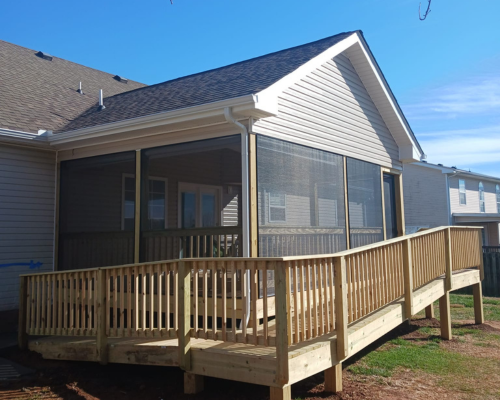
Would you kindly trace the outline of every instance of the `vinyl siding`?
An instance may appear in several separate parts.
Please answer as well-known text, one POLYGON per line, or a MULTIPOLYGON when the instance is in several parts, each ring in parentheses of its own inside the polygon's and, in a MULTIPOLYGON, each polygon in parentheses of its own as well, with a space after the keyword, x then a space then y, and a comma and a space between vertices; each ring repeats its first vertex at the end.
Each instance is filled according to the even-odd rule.
POLYGON ((404 203, 405 213, 405 223, 407 227, 423 227, 421 226, 435 227, 449 225, 449 214, 446 191, 447 190, 446 179, 446 175, 439 170, 429 168, 412 164, 404 165, 403 180, 404 203))
MULTIPOLYGON (((53 270, 53 262, 55 187, 55 153, 13 146, 0 145, 0 264, 39 262, 43 263, 41 268, 35 272, 44 272, 53 270)), ((0 311, 12 310, 18 308, 19 275, 32 272, 27 266, 0 267, 0 311)))
POLYGON ((451 213, 480 213, 479 202, 479 182, 483 182, 485 193, 485 213, 498 213, 496 201, 495 183, 473 178, 456 176, 457 177, 450 177, 450 195, 451 213), (459 200, 459 179, 464 179, 466 188, 466 205, 460 205, 459 200))
POLYGON ((400 168, 399 149, 390 132, 351 63, 345 55, 340 54, 296 83, 279 95, 278 104, 278 116, 261 120, 255 123, 253 130, 255 132, 344 155, 388 167, 400 168))

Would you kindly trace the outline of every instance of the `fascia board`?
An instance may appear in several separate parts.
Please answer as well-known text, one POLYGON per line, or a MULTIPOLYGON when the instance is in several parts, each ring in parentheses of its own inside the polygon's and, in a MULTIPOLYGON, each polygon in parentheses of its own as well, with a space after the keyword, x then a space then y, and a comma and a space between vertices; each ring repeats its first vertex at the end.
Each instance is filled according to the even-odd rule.
POLYGON ((363 37, 357 34, 361 48, 365 56, 367 62, 374 73, 381 89, 384 93, 388 100, 397 119, 405 133, 409 141, 417 150, 420 156, 424 154, 419 144, 413 137, 411 129, 406 120, 406 119, 395 98, 377 63, 366 42, 363 37))

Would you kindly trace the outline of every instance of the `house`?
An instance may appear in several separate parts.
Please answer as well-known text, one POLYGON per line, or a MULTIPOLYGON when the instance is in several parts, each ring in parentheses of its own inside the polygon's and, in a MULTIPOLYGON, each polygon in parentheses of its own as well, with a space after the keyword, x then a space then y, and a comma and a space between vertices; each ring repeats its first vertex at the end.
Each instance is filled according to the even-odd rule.
MULTIPOLYGON (((19 346, 40 352, 45 358, 177 366, 185 371, 185 392, 193 393, 203 389, 203 375, 270 386, 271 399, 290 399, 290 385, 324 370, 327 390, 341 390, 341 363, 419 311, 432 312, 432 302, 440 299, 443 337, 450 339, 449 290, 473 285, 478 322, 482 321, 480 282, 482 275, 478 228, 441 227, 404 237, 403 166, 419 160, 423 153, 361 32, 354 31, 201 73, 104 97, 35 142, 56 151, 55 207, 54 236, 54 272, 20 276, 19 346), (444 249, 451 240, 454 260, 444 249)), ((32 147, 36 140, 17 139, 32 147)))
POLYGON ((500 212, 500 178, 494 177, 446 166, 424 162, 418 162, 405 165, 404 195, 406 230, 410 233, 414 232, 421 228, 431 228, 446 225, 453 225, 478 226, 482 227, 483 242, 484 246, 500 246, 499 232, 500 212))
MULTIPOLYGON (((38 271, 52 271, 54 257, 56 165, 57 149, 51 146, 47 138, 50 133, 62 127, 94 104, 101 88, 108 96, 135 89, 145 85, 71 62, 42 52, 29 49, 0 40, 0 235, 0 320, 7 321, 10 316, 17 318, 19 274, 26 273, 34 269, 38 271)), ((16 324, 4 324, 0 329, 8 329, 16 324)))

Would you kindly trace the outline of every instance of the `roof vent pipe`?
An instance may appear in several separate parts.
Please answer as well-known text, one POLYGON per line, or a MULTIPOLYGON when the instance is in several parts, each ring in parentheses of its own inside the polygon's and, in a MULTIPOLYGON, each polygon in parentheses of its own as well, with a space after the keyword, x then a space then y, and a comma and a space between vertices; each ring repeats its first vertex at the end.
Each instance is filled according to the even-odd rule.
POLYGON ((82 82, 79 82, 79 89, 77 91, 78 93, 83 94, 82 87, 82 82))
POLYGON ((99 110, 101 110, 105 109, 105 107, 103 103, 103 91, 104 90, 100 89, 99 94, 99 110))

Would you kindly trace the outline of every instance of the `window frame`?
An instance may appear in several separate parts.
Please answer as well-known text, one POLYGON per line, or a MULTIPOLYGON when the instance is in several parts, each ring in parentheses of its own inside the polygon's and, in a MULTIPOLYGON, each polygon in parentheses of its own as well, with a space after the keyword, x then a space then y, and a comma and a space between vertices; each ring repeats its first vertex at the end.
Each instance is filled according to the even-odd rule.
MULTIPOLYGON (((148 185, 150 180, 161 181, 165 183, 165 208, 164 225, 164 229, 168 229, 168 178, 162 177, 152 176, 148 176, 148 185)), ((134 181, 134 187, 135 185, 135 174, 124 173, 122 176, 122 205, 121 226, 121 230, 124 231, 125 229, 125 180, 128 178, 132 178, 134 181)), ((148 199, 148 221, 149 219, 149 197, 148 199)), ((136 205, 134 200, 134 202, 134 208, 136 205)))
POLYGON ((268 192, 268 220, 269 222, 280 223, 286 223, 287 221, 287 197, 286 193, 272 192, 268 192), (271 208, 285 209, 284 210, 285 215, 283 220, 279 220, 273 219, 271 217, 271 208), (272 194, 281 196, 282 194, 284 197, 284 205, 282 206, 272 206, 271 203, 271 196, 272 194))
POLYGON ((498 184, 497 183, 495 189, 496 195, 497 213, 499 213, 500 215, 500 185, 498 184))
POLYGON ((485 213, 486 208, 485 205, 485 194, 484 185, 481 180, 478 184, 478 188, 479 204, 479 212, 481 213, 485 213), (481 193, 482 195, 482 200, 481 197, 481 193))
POLYGON ((462 206, 466 206, 467 204, 467 194, 466 183, 465 179, 459 179, 458 181, 459 201, 459 205, 462 206), (463 194, 464 200, 464 201, 462 204, 461 198, 461 194, 463 194), (461 186, 460 182, 463 182, 463 191, 462 193, 461 186))

